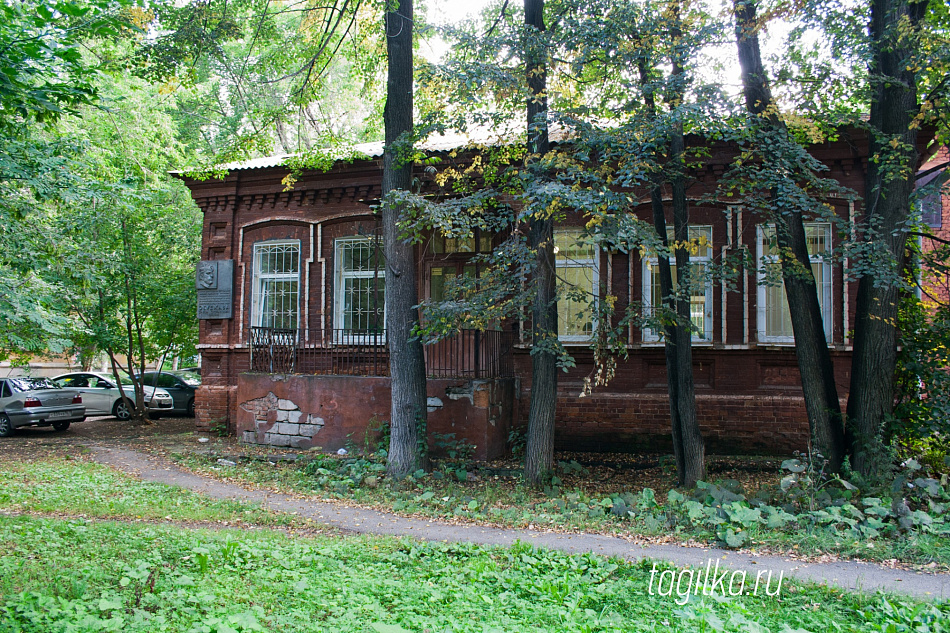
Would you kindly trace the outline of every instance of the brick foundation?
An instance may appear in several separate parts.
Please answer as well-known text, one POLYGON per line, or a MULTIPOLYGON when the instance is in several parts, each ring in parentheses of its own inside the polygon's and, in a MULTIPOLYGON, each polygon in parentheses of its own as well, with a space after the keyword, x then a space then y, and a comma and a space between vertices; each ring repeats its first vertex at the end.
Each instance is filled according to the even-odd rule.
MULTIPOLYGON (((374 430, 380 421, 390 419, 390 379, 379 377, 287 375, 245 373, 239 375, 233 401, 233 431, 246 443, 297 448, 319 447, 332 451, 352 444, 362 448, 375 443, 374 430)), ((475 445, 475 458, 483 460, 502 456, 505 451, 508 432, 514 418, 515 380, 474 381, 439 379, 428 381, 428 433, 431 448, 435 448, 435 438, 454 434, 454 441, 464 441, 475 445)), ((227 400, 218 390, 199 392, 200 410, 205 411, 227 400), (214 399, 214 405, 205 404, 203 398, 214 399)))

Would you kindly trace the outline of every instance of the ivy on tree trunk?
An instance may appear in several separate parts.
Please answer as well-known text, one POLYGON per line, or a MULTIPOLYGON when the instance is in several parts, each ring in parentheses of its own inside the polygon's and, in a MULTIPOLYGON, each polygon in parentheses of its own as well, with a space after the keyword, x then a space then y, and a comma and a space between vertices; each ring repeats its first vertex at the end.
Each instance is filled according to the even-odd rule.
POLYGON ((871 57, 869 73, 871 91, 869 160, 865 183, 864 212, 860 228, 862 240, 879 245, 889 261, 877 263, 874 269, 861 277, 858 286, 850 392, 847 410, 848 416, 847 438, 852 468, 866 476, 878 470, 880 451, 875 450, 885 419, 893 411, 899 293, 898 277, 904 266, 910 206, 919 156, 914 118, 920 109, 915 72, 908 61, 915 52, 917 31, 927 8, 926 0, 911 2, 904 0, 872 0, 870 29, 871 57), (876 273, 883 268, 890 268, 891 275, 876 273))

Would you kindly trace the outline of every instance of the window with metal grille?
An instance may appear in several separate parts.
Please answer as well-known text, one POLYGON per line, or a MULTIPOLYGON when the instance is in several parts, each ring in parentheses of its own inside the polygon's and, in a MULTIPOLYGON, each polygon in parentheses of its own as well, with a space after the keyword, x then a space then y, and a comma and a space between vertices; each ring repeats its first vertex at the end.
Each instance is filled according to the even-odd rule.
MULTIPOLYGON (((758 275, 757 313, 759 342, 770 343, 795 343, 781 269, 780 258, 773 225, 759 226, 757 231, 758 253, 761 265, 758 275)), ((808 252, 810 257, 811 269, 815 279, 826 337, 830 344, 832 335, 832 276, 831 265, 827 258, 832 248, 831 239, 831 225, 827 223, 806 223, 805 227, 808 252)))
POLYGON ((580 242, 581 229, 556 229, 554 234, 556 267, 559 289, 558 304, 558 337, 563 342, 585 342, 590 340, 594 329, 594 317, 591 311, 591 301, 595 305, 598 298, 599 266, 599 252, 595 245, 580 242))
MULTIPOLYGON (((689 284, 690 308, 690 319, 692 327, 692 340, 698 342, 712 342, 712 282, 708 274, 708 267, 712 254, 712 226, 688 226, 690 273, 689 284)), ((657 254, 643 258, 642 278, 644 315, 649 317, 655 314, 655 308, 664 304, 660 281, 659 264, 657 254)), ((643 334, 643 341, 648 342, 658 341, 663 337, 660 329, 646 328, 643 334)), ((669 257, 674 290, 678 287, 679 279, 674 256, 669 257)), ((668 243, 675 243, 673 227, 668 227, 667 232, 668 243)))
POLYGON ((254 245, 253 274, 253 288, 251 326, 284 329, 298 329, 299 304, 300 252, 300 241, 261 242, 254 245))
POLYGON ((350 237, 336 240, 335 245, 336 278, 334 327, 345 337, 344 342, 353 336, 381 335, 385 328, 385 268, 383 263, 382 244, 379 239, 364 237, 350 237))

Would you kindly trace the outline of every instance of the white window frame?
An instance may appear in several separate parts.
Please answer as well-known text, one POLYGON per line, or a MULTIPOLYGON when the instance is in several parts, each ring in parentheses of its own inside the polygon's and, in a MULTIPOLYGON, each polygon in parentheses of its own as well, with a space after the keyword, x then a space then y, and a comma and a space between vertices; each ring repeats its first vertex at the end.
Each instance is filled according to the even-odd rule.
MULTIPOLYGON (((713 288, 712 281, 708 274, 708 267, 712 259, 713 243, 713 227, 709 225, 689 225, 690 233, 697 234, 701 231, 706 234, 707 244, 695 255, 691 253, 689 260, 691 267, 702 266, 704 270, 705 299, 703 317, 703 331, 702 336, 694 330, 691 335, 693 344, 713 344, 713 288)), ((659 257, 655 253, 642 259, 642 298, 644 315, 652 315, 654 310, 653 299, 653 274, 658 265, 659 257)), ((659 343, 663 337, 661 331, 646 327, 643 331, 643 343, 659 343)), ((673 241, 672 230, 671 226, 668 230, 668 240, 673 241)), ((676 265, 675 256, 671 255, 669 261, 671 265, 676 265)))
POLYGON ((265 317, 263 309, 264 299, 264 290, 266 282, 283 281, 291 281, 295 283, 296 289, 295 305, 293 306, 294 328, 276 328, 279 329, 299 329, 300 323, 300 276, 301 252, 299 240, 280 240, 254 243, 252 261, 252 300, 251 325, 255 327, 273 327, 273 325, 265 325, 265 317), (272 249, 293 247, 296 251, 297 262, 296 271, 287 273, 262 273, 261 261, 263 256, 272 249))
MULTIPOLYGON (((774 230, 774 224, 757 226, 757 259, 759 266, 757 273, 757 340, 761 343, 781 345, 795 345, 794 335, 770 335, 767 331, 767 319, 769 307, 769 291, 771 287, 763 284, 767 276, 762 270, 768 265, 780 265, 779 254, 766 255, 765 250, 767 237, 766 233, 774 230)), ((831 224, 827 222, 805 222, 806 234, 811 229, 824 231, 824 242, 827 250, 821 253, 810 253, 810 264, 820 266, 822 274, 822 281, 818 289, 818 294, 826 340, 831 346, 833 331, 833 270, 830 262, 825 255, 832 247, 832 235, 831 224)), ((788 312, 787 294, 783 292, 783 311, 788 312)))
POLYGON ((379 334, 348 334, 343 332, 344 328, 346 309, 346 300, 345 283, 347 279, 376 279, 385 281, 385 266, 381 261, 378 270, 357 271, 349 270, 344 270, 342 250, 350 244, 359 243, 369 244, 371 248, 381 248, 381 244, 377 246, 373 243, 379 238, 360 236, 337 238, 334 242, 334 257, 335 279, 333 314, 335 337, 335 343, 345 345, 350 344, 355 345, 378 344, 383 346, 386 342, 385 330, 386 316, 385 286, 380 296, 382 305, 376 309, 382 311, 381 323, 382 327, 379 334))
POLYGON ((591 245, 592 256, 585 258, 571 258, 559 256, 558 237, 563 238, 567 237, 574 242, 579 241, 583 229, 566 227, 564 228, 555 228, 555 256, 556 274, 560 283, 561 271, 567 269, 589 269, 591 280, 590 292, 594 298, 594 311, 591 315, 591 334, 569 334, 565 333, 566 322, 558 314, 558 339, 563 343, 587 343, 591 340, 596 329, 596 308, 599 303, 600 249, 594 245, 591 245))

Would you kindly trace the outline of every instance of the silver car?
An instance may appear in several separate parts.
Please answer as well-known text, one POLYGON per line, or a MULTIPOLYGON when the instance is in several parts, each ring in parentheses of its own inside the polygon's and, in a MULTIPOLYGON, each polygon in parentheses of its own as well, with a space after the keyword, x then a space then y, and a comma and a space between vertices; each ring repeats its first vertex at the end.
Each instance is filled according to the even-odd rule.
MULTIPOLYGON (((130 406, 134 407, 135 394, 129 376, 122 376, 122 390, 129 402, 123 399, 114 376, 97 372, 75 372, 57 376, 52 379, 58 385, 78 391, 82 396, 87 415, 112 415, 122 421, 130 419, 132 413, 130 406)), ((145 403, 149 410, 149 416, 153 419, 158 418, 162 412, 170 412, 173 408, 173 399, 167 391, 146 385, 144 389, 145 403)))
POLYGON ((64 431, 74 422, 83 421, 87 415, 81 394, 75 390, 62 388, 46 378, 31 378, 21 377, 0 379, 0 437, 8 437, 17 428, 27 426, 51 426, 57 431, 64 431))

